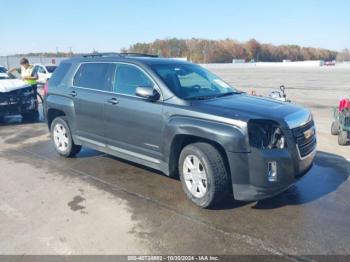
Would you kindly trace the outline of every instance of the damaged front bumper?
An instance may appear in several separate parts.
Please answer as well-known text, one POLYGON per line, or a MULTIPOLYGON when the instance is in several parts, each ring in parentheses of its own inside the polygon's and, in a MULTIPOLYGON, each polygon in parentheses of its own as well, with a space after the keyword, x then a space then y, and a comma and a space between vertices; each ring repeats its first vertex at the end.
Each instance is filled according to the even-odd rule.
POLYGON ((253 201, 264 199, 274 196, 284 191, 294 184, 310 170, 312 166, 314 158, 316 154, 316 148, 307 158, 299 159, 292 155, 286 150, 284 150, 277 152, 273 150, 263 152, 239 153, 241 154, 230 153, 230 166, 237 167, 234 171, 234 175, 232 178, 233 193, 236 200, 253 201), (269 163, 273 162, 276 163, 276 171, 277 177, 276 181, 269 181, 269 163), (242 161, 240 166, 236 166, 239 161, 242 161))
POLYGON ((20 89, 22 90, 17 90, 6 93, 0 93, 0 116, 6 116, 11 115, 22 114, 28 112, 37 110, 38 106, 38 102, 33 90, 30 86, 30 88, 20 89))
POLYGON ((256 201, 274 196, 284 191, 294 184, 312 168, 313 162, 317 151, 316 146, 317 143, 315 131, 311 136, 304 137, 305 133, 310 130, 314 130, 314 123, 311 121, 306 124, 290 130, 284 130, 287 140, 288 147, 281 149, 261 149, 251 148, 250 153, 228 153, 228 158, 231 171, 231 176, 233 192, 235 199, 246 201, 256 201), (271 172, 275 172, 273 179, 271 179, 271 172))

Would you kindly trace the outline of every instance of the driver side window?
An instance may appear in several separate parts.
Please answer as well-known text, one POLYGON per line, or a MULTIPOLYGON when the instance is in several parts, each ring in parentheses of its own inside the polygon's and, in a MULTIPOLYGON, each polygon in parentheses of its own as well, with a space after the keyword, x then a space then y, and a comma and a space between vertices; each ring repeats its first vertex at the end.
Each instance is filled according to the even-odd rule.
POLYGON ((125 64, 119 64, 117 67, 116 76, 115 81, 114 92, 127 95, 135 96, 137 86, 138 87, 154 87, 154 86, 153 82, 149 79, 150 78, 138 68, 134 66, 125 64))

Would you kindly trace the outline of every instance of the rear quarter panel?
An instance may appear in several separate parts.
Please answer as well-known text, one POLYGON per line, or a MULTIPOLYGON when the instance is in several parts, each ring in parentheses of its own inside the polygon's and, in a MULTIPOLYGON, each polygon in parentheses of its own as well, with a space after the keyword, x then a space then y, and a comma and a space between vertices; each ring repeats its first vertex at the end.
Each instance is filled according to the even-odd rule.
POLYGON ((74 122, 75 116, 75 112, 74 103, 72 99, 71 98, 60 95, 54 94, 48 94, 45 101, 45 112, 47 117, 50 110, 57 110, 62 111, 65 115, 69 124, 71 131, 74 132, 75 128, 75 120, 74 122))

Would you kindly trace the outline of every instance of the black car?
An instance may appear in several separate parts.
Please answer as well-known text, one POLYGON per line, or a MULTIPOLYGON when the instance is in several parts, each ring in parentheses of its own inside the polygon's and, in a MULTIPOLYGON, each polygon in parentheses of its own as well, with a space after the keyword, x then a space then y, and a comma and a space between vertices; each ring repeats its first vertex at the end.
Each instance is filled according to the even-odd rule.
POLYGON ((0 118, 11 115, 16 115, 20 114, 26 120, 35 120, 39 117, 38 108, 38 102, 37 97, 35 91, 31 86, 26 84, 21 80, 11 77, 5 72, 0 72, 0 118))
POLYGON ((162 171, 166 175, 174 177, 179 175, 185 192, 194 203, 202 207, 209 207, 221 200, 230 193, 238 200, 257 200, 273 196, 287 189, 311 169, 316 151, 316 136, 314 122, 310 111, 302 107, 291 103, 253 96, 240 92, 210 72, 197 65, 187 62, 134 54, 99 54, 76 57, 62 62, 50 79, 45 105, 47 120, 55 150, 62 156, 69 157, 76 155, 80 150, 82 145, 162 171))

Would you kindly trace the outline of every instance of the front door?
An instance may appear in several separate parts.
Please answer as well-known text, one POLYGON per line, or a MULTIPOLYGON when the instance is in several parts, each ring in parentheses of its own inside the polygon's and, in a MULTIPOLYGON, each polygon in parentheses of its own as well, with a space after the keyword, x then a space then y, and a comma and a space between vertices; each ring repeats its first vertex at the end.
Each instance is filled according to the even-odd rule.
POLYGON ((119 150, 129 155, 153 162, 157 159, 161 159, 161 137, 163 126, 163 122, 162 115, 163 105, 161 100, 154 102, 142 98, 136 97, 135 92, 137 87, 152 87, 156 88, 155 82, 140 68, 134 65, 121 63, 117 65, 114 83, 113 94, 110 95, 110 101, 114 99, 116 103, 107 103, 105 109, 105 124, 106 128, 105 135, 107 140, 107 144, 111 145, 112 149, 119 150))

